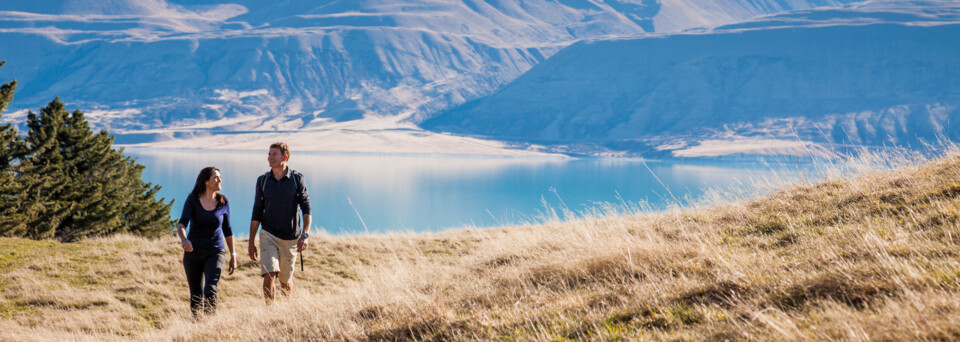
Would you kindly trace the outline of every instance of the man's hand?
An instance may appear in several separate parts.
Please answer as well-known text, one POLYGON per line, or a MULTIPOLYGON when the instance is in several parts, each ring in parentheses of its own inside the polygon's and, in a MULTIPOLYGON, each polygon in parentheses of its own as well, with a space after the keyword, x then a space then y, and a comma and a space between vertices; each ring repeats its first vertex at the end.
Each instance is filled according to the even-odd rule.
POLYGON ((307 249, 308 243, 306 234, 311 226, 312 220, 312 216, 309 214, 303 214, 303 231, 304 235, 300 235, 297 245, 297 251, 298 253, 306 249, 307 249))
POLYGON ((258 261, 258 251, 255 243, 260 222, 256 220, 251 220, 249 237, 248 254, 251 260, 258 261))
POLYGON ((185 252, 191 252, 193 251, 193 247, 191 242, 187 239, 181 239, 181 243, 182 247, 185 252))
POLYGON ((257 247, 253 239, 252 237, 248 245, 248 254, 252 261, 258 261, 258 252, 257 247))
POLYGON ((297 248, 297 252, 301 252, 307 248, 308 244, 308 238, 304 236, 302 236, 298 239, 297 248))

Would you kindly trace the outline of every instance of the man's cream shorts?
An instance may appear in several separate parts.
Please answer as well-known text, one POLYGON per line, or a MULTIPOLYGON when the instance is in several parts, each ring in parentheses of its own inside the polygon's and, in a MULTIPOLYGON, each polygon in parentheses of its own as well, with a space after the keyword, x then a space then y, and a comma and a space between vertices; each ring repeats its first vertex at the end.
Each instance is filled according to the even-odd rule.
POLYGON ((297 239, 289 240, 280 239, 267 232, 261 228, 259 233, 260 245, 260 257, 261 275, 275 272, 279 272, 279 279, 281 283, 290 283, 292 279, 297 253, 297 239))

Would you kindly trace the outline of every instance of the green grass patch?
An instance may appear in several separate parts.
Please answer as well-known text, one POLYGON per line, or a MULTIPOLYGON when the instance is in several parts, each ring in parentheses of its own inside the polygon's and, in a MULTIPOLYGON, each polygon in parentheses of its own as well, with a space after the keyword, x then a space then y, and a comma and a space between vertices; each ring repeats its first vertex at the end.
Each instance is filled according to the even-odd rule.
POLYGON ((34 309, 30 306, 22 302, 7 300, 0 300, 0 318, 6 319, 11 318, 19 314, 28 313, 34 309))
POLYGON ((28 265, 33 264, 43 256, 48 256, 54 254, 56 249, 60 247, 60 243, 48 240, 33 240, 18 238, 0 238, 0 273, 6 274, 15 269, 28 265))

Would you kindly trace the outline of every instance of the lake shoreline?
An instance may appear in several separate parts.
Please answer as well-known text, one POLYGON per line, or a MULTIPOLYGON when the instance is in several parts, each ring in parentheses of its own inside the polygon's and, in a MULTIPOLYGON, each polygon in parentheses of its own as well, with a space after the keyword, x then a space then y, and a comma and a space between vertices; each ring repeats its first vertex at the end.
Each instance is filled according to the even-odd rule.
MULTIPOLYGON (((553 212, 590 210, 605 203, 642 203, 651 207, 660 207, 677 199, 699 198, 712 188, 724 188, 781 173, 784 177, 810 165, 782 163, 742 163, 601 158, 490 157, 416 156, 381 154, 349 154, 318 152, 298 152, 294 150, 288 166, 303 173, 311 198, 315 227, 336 234, 365 231, 363 222, 371 232, 440 231, 472 226, 490 227, 508 224, 531 224, 549 221, 553 212)), ((231 199, 232 220, 242 230, 249 218, 255 179, 268 170, 263 151, 236 150, 227 152, 193 149, 163 149, 135 147, 124 151, 146 167, 142 176, 145 181, 162 186, 158 197, 175 200, 171 215, 176 218, 199 170, 208 166, 219 167, 223 178, 223 193, 231 199)))

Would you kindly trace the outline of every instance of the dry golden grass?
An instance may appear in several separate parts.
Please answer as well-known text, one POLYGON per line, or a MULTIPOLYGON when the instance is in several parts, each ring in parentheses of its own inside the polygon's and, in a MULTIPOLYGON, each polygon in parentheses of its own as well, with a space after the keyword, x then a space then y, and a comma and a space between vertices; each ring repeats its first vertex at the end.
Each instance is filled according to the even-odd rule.
POLYGON ((266 307, 260 297, 257 265, 245 260, 238 273, 221 281, 222 303, 219 314, 194 324, 190 319, 178 244, 173 237, 157 240, 123 236, 67 244, 0 238, 0 335, 6 340, 255 340, 259 341, 376 340, 960 340, 960 158, 954 152, 948 157, 890 172, 869 172, 850 179, 832 178, 814 185, 792 186, 765 197, 654 213, 600 217, 532 226, 427 234, 338 237, 320 235, 306 254, 307 272, 298 272, 295 295, 266 307))

